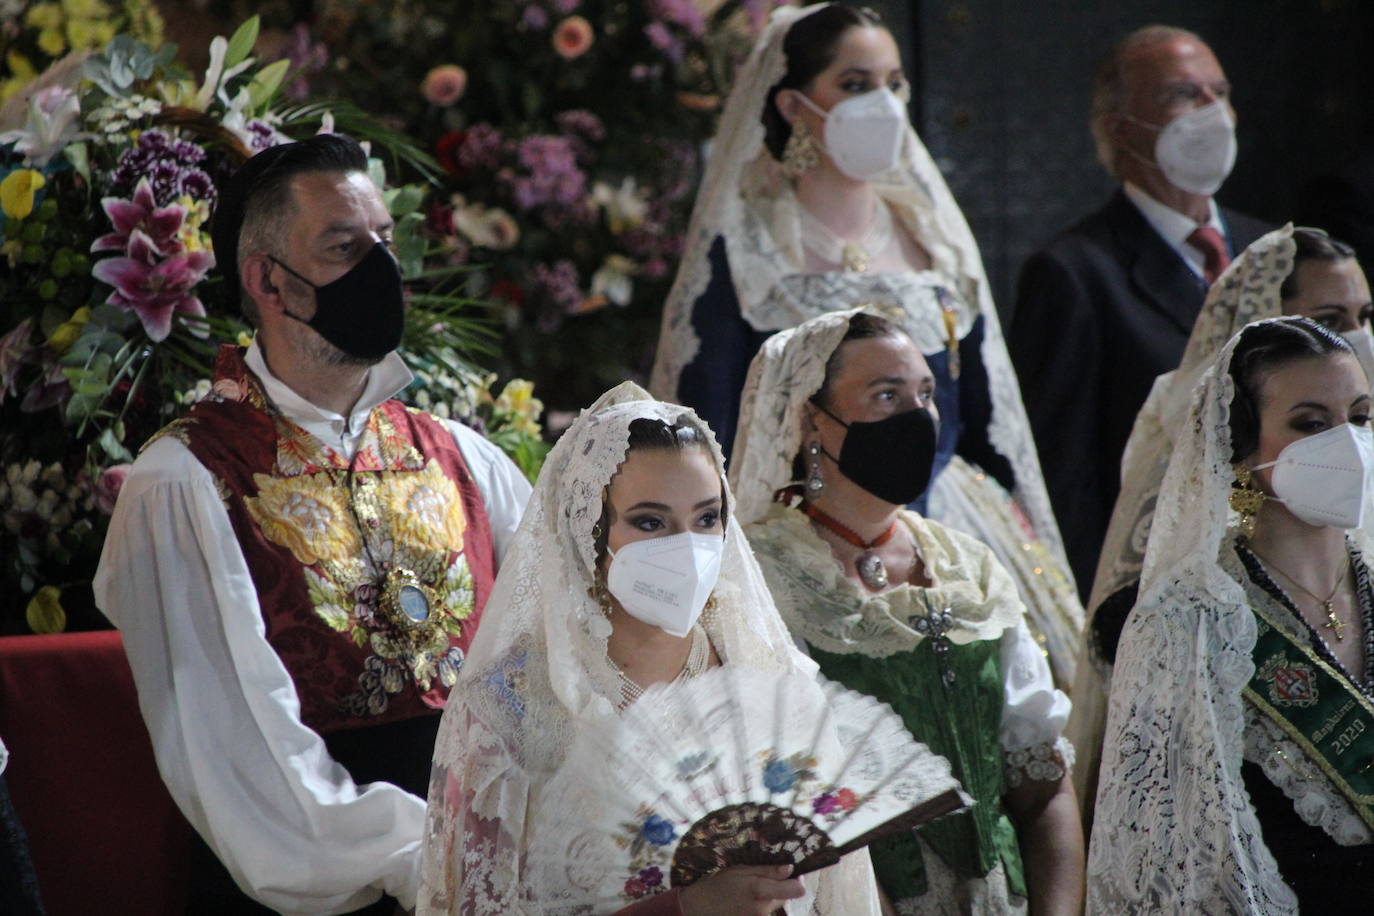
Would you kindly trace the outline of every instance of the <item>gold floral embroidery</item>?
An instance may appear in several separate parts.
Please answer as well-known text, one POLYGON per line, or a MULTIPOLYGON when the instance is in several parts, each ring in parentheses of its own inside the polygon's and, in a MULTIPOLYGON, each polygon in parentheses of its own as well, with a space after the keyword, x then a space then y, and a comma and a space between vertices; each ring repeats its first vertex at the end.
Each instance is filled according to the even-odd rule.
POLYGON ((386 479, 383 499, 395 522, 397 535, 430 550, 462 551, 466 521, 457 487, 443 472, 437 462, 431 459, 421 473, 390 474, 386 479))
POLYGON ((277 417, 276 421, 277 443, 277 466, 280 474, 292 477, 313 472, 317 469, 342 466, 335 453, 315 437, 290 421, 277 417))
POLYGON ((309 566, 323 560, 341 561, 358 555, 362 549, 356 528, 350 516, 348 491, 322 474, 287 478, 278 478, 263 474, 254 474, 254 480, 259 489, 258 496, 245 498, 245 504, 254 521, 272 543, 288 548, 300 563, 309 566))

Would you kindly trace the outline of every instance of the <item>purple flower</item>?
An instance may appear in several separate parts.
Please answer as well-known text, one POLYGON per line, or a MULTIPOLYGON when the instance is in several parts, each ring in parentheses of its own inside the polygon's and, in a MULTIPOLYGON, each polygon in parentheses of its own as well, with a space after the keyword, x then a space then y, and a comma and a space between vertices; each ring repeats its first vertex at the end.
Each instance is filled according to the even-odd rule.
POLYGON ((546 135, 533 135, 521 141, 517 150, 517 161, 527 174, 513 176, 511 180, 512 190, 517 205, 524 211, 551 204, 570 206, 586 198, 586 176, 578 166, 572 144, 566 137, 546 135))
POLYGON ((658 887, 662 885, 663 881, 663 874, 661 870, 658 866, 649 866, 640 870, 637 877, 646 887, 658 887))
POLYGON ((539 323, 543 330, 550 330, 558 325, 566 314, 576 314, 585 297, 580 287, 576 268, 571 261, 564 259, 556 262, 551 266, 537 263, 531 271, 532 286, 536 296, 549 306, 541 316, 539 323))
MULTIPOLYGON (((194 196, 187 184, 205 191, 205 184, 199 179, 206 174, 200 166, 206 159, 205 151, 194 143, 182 140, 174 140, 161 130, 149 129, 141 133, 136 144, 123 153, 110 176, 114 191, 130 192, 144 179, 150 180, 155 201, 161 205, 169 204, 185 193, 194 196)), ((207 196, 199 199, 214 201, 214 187, 211 183, 207 196)))
POLYGON ((489 123, 476 123, 465 132, 454 156, 457 166, 462 170, 470 170, 481 169, 494 170, 498 168, 507 148, 507 142, 500 132, 489 123))
POLYGON ((297 75, 285 89, 285 96, 294 101, 301 101, 307 98, 310 92, 306 74, 318 72, 326 66, 329 58, 327 46, 323 43, 313 41, 308 24, 301 22, 293 26, 283 46, 281 57, 291 60, 291 71, 297 75))
POLYGON ((649 42, 675 63, 681 62, 684 50, 682 43, 674 36, 669 28, 664 23, 656 21, 644 27, 644 33, 649 42))
POLYGON ((648 12, 655 18, 681 27, 693 38, 702 38, 706 30, 705 20, 697 6, 695 0, 648 0, 648 12))
POLYGON ((173 314, 178 313, 198 317, 206 315, 203 305, 193 291, 213 265, 213 256, 207 252, 193 252, 163 257, 150 237, 137 228, 131 232, 125 256, 101 260, 92 267, 92 276, 115 288, 105 301, 118 307, 131 309, 136 313, 150 339, 156 342, 164 340, 170 332, 173 314))
POLYGON ((577 134, 592 142, 601 142, 605 136, 605 128, 600 118, 592 112, 582 109, 574 109, 559 113, 555 117, 555 122, 560 130, 565 133, 577 134))
POLYGON ((552 5, 555 10, 562 14, 567 14, 573 12, 580 6, 581 0, 553 0, 552 5))
POLYGON ((548 27, 549 21, 548 13, 541 6, 532 3, 526 7, 521 19, 521 25, 528 29, 535 31, 541 31, 548 27))
MULTIPOLYGON (((126 252, 134 231, 142 233, 159 255, 171 255, 179 252, 182 247, 177 237, 185 218, 185 208, 175 204, 158 208, 150 180, 145 177, 138 182, 131 199, 125 200, 115 197, 105 197, 101 203, 115 231, 100 237, 92 243, 91 252, 116 251, 126 252)), ((201 177, 209 181, 204 172, 195 170, 201 177)))
POLYGON ((814 798, 812 803, 815 814, 826 814, 830 813, 838 808, 838 802, 834 794, 826 792, 814 798))

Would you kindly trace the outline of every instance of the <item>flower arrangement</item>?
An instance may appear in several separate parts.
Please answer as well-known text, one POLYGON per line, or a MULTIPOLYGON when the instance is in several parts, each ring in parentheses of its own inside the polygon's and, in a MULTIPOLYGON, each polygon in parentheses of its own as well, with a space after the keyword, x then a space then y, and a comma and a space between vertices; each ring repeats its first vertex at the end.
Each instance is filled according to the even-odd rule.
MULTIPOLYGON (((417 0, 402 6, 331 0, 307 4, 309 28, 328 49, 330 60, 310 81, 331 94, 352 98, 376 97, 379 87, 393 87, 393 95, 377 102, 377 112, 429 145, 445 176, 445 193, 427 211, 430 230, 453 246, 455 261, 473 265, 470 292, 498 302, 504 309, 503 369, 534 380, 554 410, 576 410, 615 382, 648 374, 662 305, 674 273, 698 179, 702 143, 709 138, 734 63, 743 57, 775 0, 475 0, 464 7, 462 28, 450 28, 450 6, 440 0, 417 0)), ((280 28, 299 27, 300 4, 258 5, 280 28)))
MULTIPOLYGON (((260 28, 255 16, 227 37, 213 39, 204 76, 198 80, 177 65, 174 46, 148 44, 124 32, 53 67, 11 98, 11 122, 0 124, 0 463, 0 632, 62 630, 71 608, 78 626, 99 625, 87 588, 119 485, 140 444, 207 391, 216 348, 223 342, 247 343, 249 332, 216 276, 208 228, 218 186, 249 154, 284 140, 340 125, 364 137, 366 120, 348 105, 287 104, 283 92, 300 74, 289 56, 267 63, 252 56, 260 28)), ((450 401, 467 398, 533 472, 541 458, 537 400, 519 386, 485 400, 468 392, 477 377, 469 359, 489 345, 485 321, 471 316, 473 301, 461 293, 468 274, 426 230, 425 185, 386 187, 383 196, 396 223, 395 243, 411 306, 404 353, 431 376, 418 396, 450 401)), ((434 167, 405 137, 380 129, 370 139, 418 174, 434 167)), ((70 17, 107 7, 96 0, 67 0, 43 5, 70 17)), ((385 188, 385 167, 373 159, 373 180, 385 188)), ((51 18, 30 18, 31 31, 51 28, 51 18)), ((36 45, 56 52, 58 45, 39 34, 36 45)))

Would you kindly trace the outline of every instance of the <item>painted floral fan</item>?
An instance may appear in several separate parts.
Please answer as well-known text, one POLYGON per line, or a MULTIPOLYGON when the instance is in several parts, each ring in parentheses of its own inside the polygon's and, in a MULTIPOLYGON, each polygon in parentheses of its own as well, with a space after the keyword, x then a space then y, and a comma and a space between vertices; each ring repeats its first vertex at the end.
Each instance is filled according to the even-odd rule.
POLYGON ((560 770, 543 788, 538 802, 544 827, 531 841, 529 873, 543 912, 609 912, 641 898, 696 881, 730 865, 793 863, 797 875, 823 868, 876 839, 911 828, 967 806, 947 761, 913 739, 891 708, 871 698, 797 674, 779 676, 725 666, 683 683, 653 687, 621 716, 581 733, 560 770))

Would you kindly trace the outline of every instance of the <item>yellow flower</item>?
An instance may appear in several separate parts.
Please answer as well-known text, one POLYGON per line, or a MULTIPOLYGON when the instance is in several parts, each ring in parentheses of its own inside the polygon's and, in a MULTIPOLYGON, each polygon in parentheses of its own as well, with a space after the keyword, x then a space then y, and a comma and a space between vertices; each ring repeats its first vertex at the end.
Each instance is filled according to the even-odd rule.
POLYGON ((524 415, 537 414, 542 411, 542 403, 533 397, 533 382, 522 379, 514 379, 507 383, 502 392, 496 400, 495 407, 497 411, 508 411, 515 414, 524 415))
POLYGON ((85 324, 89 321, 91 314, 91 307, 82 306, 68 320, 57 327, 49 337, 47 343, 57 354, 65 354, 80 336, 85 324))
POLYGON ((38 3, 30 8, 25 17, 25 25, 31 28, 52 29, 59 27, 63 19, 62 9, 59 4, 51 2, 38 3))
POLYGON ((61 29, 55 28, 47 28, 40 31, 37 40, 38 47, 49 56, 55 58, 62 55, 66 48, 66 43, 61 29))
POLYGON ((236 344, 241 347, 246 347, 250 346, 253 340, 253 335, 247 331, 240 331, 237 336, 236 340, 236 344))
POLYGON ((21 220, 29 216, 33 209, 35 192, 43 187, 46 183, 41 173, 30 169, 19 169, 12 172, 0 182, 0 209, 7 218, 21 220))
POLYGON ((254 474, 254 480, 259 488, 259 495, 244 500, 250 514, 269 541, 289 549, 298 561, 308 566, 323 560, 343 560, 361 554, 361 544, 349 507, 349 494, 345 488, 334 486, 326 475, 306 475, 289 478, 277 478, 264 474, 254 474))
POLYGON ((52 634, 64 632, 66 624, 66 615, 60 601, 60 589, 54 586, 45 586, 40 588, 28 604, 26 610, 26 620, 31 630, 37 634, 52 634))
POLYGON ((7 100, 34 79, 37 74, 36 69, 26 56, 10 50, 6 55, 5 60, 6 64, 13 75, 9 78, 0 83, 0 102, 7 100))
POLYGON ((398 537, 412 544, 439 551, 462 551, 466 522, 460 494, 454 484, 432 458, 420 473, 387 475, 384 482, 386 488, 384 498, 396 521, 396 532, 398 537))

